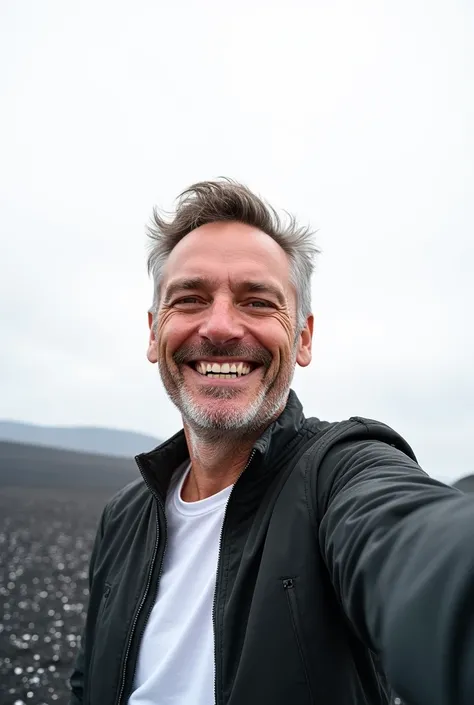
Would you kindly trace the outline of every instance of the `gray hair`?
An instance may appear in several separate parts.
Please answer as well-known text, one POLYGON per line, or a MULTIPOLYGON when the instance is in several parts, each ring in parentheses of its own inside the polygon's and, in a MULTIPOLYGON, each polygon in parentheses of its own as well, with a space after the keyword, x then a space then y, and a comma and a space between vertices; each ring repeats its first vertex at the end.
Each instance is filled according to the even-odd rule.
POLYGON ((259 229, 274 239, 287 254, 290 264, 290 277, 297 293, 297 328, 298 332, 304 328, 307 318, 311 313, 311 279, 314 269, 314 260, 319 251, 313 241, 313 233, 309 227, 299 226, 294 217, 286 212, 286 222, 279 216, 275 209, 243 185, 227 178, 222 178, 216 181, 197 182, 178 196, 176 211, 168 219, 158 208, 154 208, 151 222, 147 229, 149 239, 148 272, 154 279, 154 297, 151 312, 155 315, 158 309, 163 268, 169 255, 176 245, 188 234, 195 229, 208 223, 229 221, 240 222, 259 229))

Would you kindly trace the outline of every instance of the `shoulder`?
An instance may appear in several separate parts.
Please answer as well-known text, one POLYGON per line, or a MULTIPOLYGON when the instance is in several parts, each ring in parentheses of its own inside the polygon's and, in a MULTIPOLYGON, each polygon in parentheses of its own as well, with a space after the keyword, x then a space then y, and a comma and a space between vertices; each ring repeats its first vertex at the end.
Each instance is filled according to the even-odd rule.
POLYGON ((148 502, 152 501, 152 496, 141 476, 125 486, 113 495, 106 505, 104 511, 104 522, 107 523, 113 520, 121 517, 126 513, 131 511, 136 512, 148 502))
MULTIPOLYGON (((346 420, 326 424, 320 433, 316 435, 307 458, 306 469, 311 495, 318 498, 318 502, 326 506, 331 497, 345 487, 357 485, 363 493, 367 488, 366 482, 375 480, 379 482, 384 479, 393 486, 405 481, 409 477, 424 482, 427 476, 417 462, 416 457, 411 447, 401 435, 385 423, 360 416, 353 416, 346 420)), ((320 423, 315 419, 308 419, 309 426, 316 430, 320 423)))
POLYGON ((310 485, 317 503, 319 516, 323 515, 330 505, 354 509, 359 507, 361 512, 366 512, 370 507, 380 509, 384 507, 401 515, 411 508, 415 508, 443 498, 457 496, 459 491, 432 477, 419 465, 411 448, 402 436, 386 424, 361 417, 354 417, 342 423, 336 441, 330 445, 310 479, 310 485))
POLYGON ((412 449, 406 440, 392 428, 386 424, 379 421, 359 416, 354 416, 345 420, 334 422, 323 422, 315 418, 308 418, 305 423, 307 430, 314 435, 314 450, 319 454, 321 462, 328 452, 335 448, 339 449, 343 444, 347 449, 348 445, 354 447, 361 442, 368 441, 384 444, 401 452, 416 462, 416 457, 412 449))

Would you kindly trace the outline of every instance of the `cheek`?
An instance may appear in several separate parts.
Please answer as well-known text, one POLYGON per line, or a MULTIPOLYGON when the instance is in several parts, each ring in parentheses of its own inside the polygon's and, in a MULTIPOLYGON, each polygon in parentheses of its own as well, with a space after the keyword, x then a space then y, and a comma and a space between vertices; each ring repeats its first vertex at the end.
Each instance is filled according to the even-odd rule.
POLYGON ((161 355, 172 354, 184 343, 189 334, 188 326, 185 325, 174 312, 164 312, 158 319, 156 335, 158 343, 158 348, 161 355))
POLYGON ((270 367, 270 375, 278 375, 282 367, 293 364, 294 325, 283 316, 275 316, 270 319, 259 322, 252 332, 252 336, 255 342, 270 352, 272 356, 272 361, 270 367))
POLYGON ((277 351, 286 350, 292 346, 294 337, 294 325, 290 318, 284 315, 277 314, 265 323, 267 325, 262 324, 256 327, 255 332, 256 338, 268 349, 272 351, 277 351))

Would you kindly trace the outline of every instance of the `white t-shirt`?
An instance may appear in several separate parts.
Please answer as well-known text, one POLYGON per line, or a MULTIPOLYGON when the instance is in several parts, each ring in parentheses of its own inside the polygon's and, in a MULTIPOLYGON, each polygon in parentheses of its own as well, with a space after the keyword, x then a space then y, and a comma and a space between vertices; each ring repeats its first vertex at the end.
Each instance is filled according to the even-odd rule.
POLYGON ((156 601, 147 624, 140 647, 133 691, 128 705, 213 705, 215 701, 214 686, 214 639, 212 615, 216 579, 219 544, 225 510, 232 486, 208 498, 190 503, 181 500, 181 491, 189 467, 173 481, 168 494, 166 504, 168 539, 156 601))

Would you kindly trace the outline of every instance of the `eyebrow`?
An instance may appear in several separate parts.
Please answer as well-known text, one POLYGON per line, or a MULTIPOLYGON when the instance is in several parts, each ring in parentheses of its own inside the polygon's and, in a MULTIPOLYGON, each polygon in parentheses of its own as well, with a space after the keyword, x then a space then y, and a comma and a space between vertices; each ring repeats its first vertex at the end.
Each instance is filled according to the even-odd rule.
POLYGON ((165 301, 169 302, 172 297, 178 292, 185 291, 194 291, 199 289, 215 287, 217 283, 209 279, 200 277, 196 277, 192 278, 185 278, 172 281, 166 289, 165 297, 165 301))
MULTIPOLYGON (((211 290, 219 287, 219 281, 207 278, 197 277, 179 279, 171 282, 166 290, 165 297, 167 303, 176 293, 184 291, 195 291, 201 289, 206 289, 211 290)), ((279 287, 268 282, 250 280, 239 282, 233 289, 250 293, 268 294, 276 298, 279 304, 283 306, 286 302, 284 294, 279 287)))
POLYGON ((250 293, 258 293, 269 294, 275 297, 280 305, 284 305, 286 301, 283 293, 279 287, 270 283, 254 281, 247 281, 242 283, 239 287, 239 289, 242 289, 250 293))

